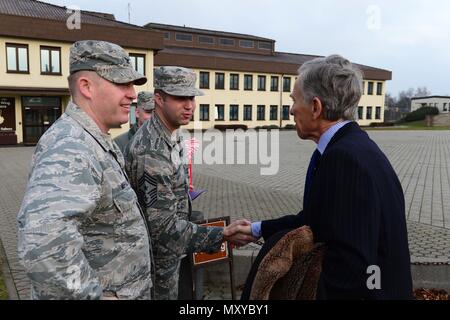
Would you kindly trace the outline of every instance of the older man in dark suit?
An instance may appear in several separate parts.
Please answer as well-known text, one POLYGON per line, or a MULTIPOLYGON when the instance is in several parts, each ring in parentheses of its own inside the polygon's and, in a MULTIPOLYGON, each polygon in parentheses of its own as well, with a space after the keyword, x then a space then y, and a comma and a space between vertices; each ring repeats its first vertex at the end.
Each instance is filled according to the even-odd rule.
POLYGON ((408 299, 412 297, 412 286, 403 190, 397 176, 385 155, 363 130, 352 120, 362 94, 362 75, 358 68, 341 56, 333 55, 328 57, 315 59, 302 65, 292 93, 293 105, 290 112, 294 116, 298 137, 313 140, 317 145, 308 169, 305 185, 303 208, 298 214, 255 223, 247 231, 257 237, 261 236, 266 240, 284 230, 290 230, 305 225, 311 226, 315 242, 324 242, 327 247, 317 291, 317 299, 408 299))

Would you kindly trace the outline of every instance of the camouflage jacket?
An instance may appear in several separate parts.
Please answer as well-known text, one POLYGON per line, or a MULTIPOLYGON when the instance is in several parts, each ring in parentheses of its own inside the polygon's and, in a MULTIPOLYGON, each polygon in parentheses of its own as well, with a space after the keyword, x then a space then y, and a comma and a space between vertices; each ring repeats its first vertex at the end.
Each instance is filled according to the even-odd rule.
POLYGON ((182 139, 176 132, 171 135, 160 119, 156 112, 152 118, 141 126, 128 146, 125 158, 127 174, 130 178, 130 183, 137 193, 139 201, 146 214, 155 252, 156 259, 163 257, 176 257, 181 258, 183 254, 201 251, 218 251, 223 240, 223 228, 211 227, 203 227, 188 221, 192 210, 188 192, 189 182, 188 173, 182 139))
POLYGON ((75 104, 69 103, 66 111, 41 138, 33 156, 27 189, 18 215, 19 235, 19 255, 32 284, 32 299, 100 299, 104 293, 115 293, 119 299, 151 299, 151 275, 150 244, 145 220, 137 205, 136 195, 126 178, 123 168, 123 158, 108 134, 103 134, 91 118, 75 104))
POLYGON ((114 139, 114 141, 117 145, 122 153, 123 155, 125 152, 126 147, 131 140, 134 135, 138 129, 138 128, 137 124, 133 124, 128 131, 121 134, 114 139))

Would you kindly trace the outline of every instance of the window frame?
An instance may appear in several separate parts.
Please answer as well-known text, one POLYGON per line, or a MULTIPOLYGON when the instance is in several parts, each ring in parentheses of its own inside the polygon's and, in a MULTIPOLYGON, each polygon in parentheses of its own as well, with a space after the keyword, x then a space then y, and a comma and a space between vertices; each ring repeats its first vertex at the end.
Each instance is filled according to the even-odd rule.
POLYGON ((199 113, 199 121, 210 121, 210 114, 209 110, 210 105, 208 104, 200 104, 199 113), (204 114, 202 111, 206 109, 205 108, 206 106, 207 114, 207 119, 203 118, 204 114))
POLYGON ((265 50, 272 51, 273 47, 272 43, 271 42, 263 41, 258 41, 258 49, 263 50, 265 50), (267 45, 267 47, 264 46, 267 45))
POLYGON ((367 106, 366 109, 366 120, 372 120, 372 106, 367 106), (370 114, 369 112, 370 110, 370 114))
POLYGON ((358 118, 357 120, 364 120, 364 107, 362 106, 358 106, 357 112, 358 118), (361 110, 361 115, 360 113, 361 110))
POLYGON ((40 67, 41 75, 55 75, 60 76, 62 75, 62 71, 61 54, 61 47, 45 46, 40 46, 40 67), (51 69, 52 65, 52 61, 51 52, 54 51, 58 51, 59 53, 59 72, 43 72, 42 69, 42 50, 48 50, 49 54, 49 65, 51 69))
POLYGON ((253 40, 241 39, 239 41, 239 47, 242 48, 250 49, 254 49, 255 45, 254 41, 253 40), (244 43, 246 43, 250 44, 251 42, 251 46, 246 46, 241 44, 244 43))
POLYGON ((376 106, 375 109, 375 120, 381 120, 381 106, 376 106), (378 112, 379 110, 379 114, 378 112))
POLYGON ((383 91, 383 83, 381 82, 377 82, 377 84, 376 95, 377 95, 381 96, 383 91))
POLYGON ((218 90, 225 90, 225 73, 221 72, 215 72, 215 89, 218 90), (218 87, 218 76, 221 75, 223 77, 222 82, 222 87, 218 87))
POLYGON ((229 89, 232 90, 239 90, 239 74, 234 73, 230 73, 230 81, 229 85, 230 85, 229 89), (235 82, 236 86, 236 87, 232 85, 234 84, 233 79, 237 79, 236 84, 235 82))
POLYGON ((278 92, 279 88, 279 77, 277 76, 271 76, 270 85, 270 91, 273 92, 278 92), (274 86, 274 80, 276 80, 276 86, 274 86))
POLYGON ((217 112, 217 118, 215 117, 214 121, 225 121, 225 105, 223 104, 215 104, 215 105, 217 112), (223 118, 221 119, 219 118, 219 114, 220 115, 218 111, 219 111, 219 107, 221 107, 223 112, 222 111, 223 118))
POLYGON ((30 74, 29 53, 29 45, 27 44, 13 43, 5 43, 5 47, 6 67, 6 73, 19 74, 30 74), (19 48, 24 48, 26 49, 27 61, 27 70, 25 71, 20 71, 19 68, 19 48), (9 70, 8 67, 8 48, 13 48, 15 49, 16 61, 16 70, 9 70))
POLYGON ((257 116, 256 120, 259 121, 265 121, 265 105, 257 105, 257 116), (262 116, 263 114, 263 118, 262 119, 258 116, 260 116, 260 112, 259 111, 261 108, 263 111, 262 116))
POLYGON ((267 77, 264 75, 258 75, 258 82, 257 91, 266 91, 266 87, 267 77), (259 80, 262 79, 264 79, 264 88, 261 88, 260 84, 263 83, 259 80))
POLYGON ((278 105, 270 105, 269 114, 269 119, 270 121, 274 121, 278 120, 278 105), (273 114, 273 110, 275 109, 275 111, 273 114), (272 116, 275 115, 275 117, 272 116))
POLYGON ((175 41, 188 42, 193 42, 193 34, 181 32, 176 32, 175 35, 175 41), (190 40, 182 39, 178 39, 178 36, 190 36, 190 40))
POLYGON ((231 47, 235 47, 236 45, 235 39, 223 37, 220 37, 218 42, 220 46, 231 47), (228 44, 224 43, 221 41, 229 41, 233 43, 231 44, 232 43, 228 44))
POLYGON ((199 74, 199 88, 202 89, 210 89, 210 72, 204 71, 200 71, 199 74), (202 81, 204 75, 206 75, 207 81, 206 87, 205 85, 202 81))
POLYGON ((374 83, 373 81, 369 81, 368 84, 367 95, 373 95, 374 83))
POLYGON ((203 35, 199 35, 198 38, 198 43, 200 44, 211 45, 215 45, 215 37, 203 35), (205 41, 201 41, 206 39, 208 39, 212 40, 211 42, 205 41))
POLYGON ((253 91, 253 75, 251 74, 244 74, 244 91, 253 91), (250 87, 248 88, 247 86, 248 82, 247 84, 247 79, 250 79, 250 87))
POLYGON ((229 115, 229 121, 239 121, 239 105, 237 104, 230 104, 229 115), (235 107, 236 111, 236 118, 232 117, 232 111, 235 107))
POLYGON ((243 121, 252 121, 252 105, 244 105, 243 108, 243 121), (248 115, 245 111, 249 109, 250 111, 250 115, 249 113, 250 117, 248 118, 245 116, 248 115))
MULTIPOLYGON (((146 76, 146 54, 138 53, 129 53, 130 61, 132 57, 135 58, 135 64, 134 68, 136 72, 140 72, 136 69, 138 68, 137 58, 143 58, 143 75, 146 76)), ((131 61, 130 62, 131 64, 131 61)))
POLYGON ((291 77, 283 77, 283 92, 291 92, 291 77), (289 85, 289 87, 286 91, 286 81, 288 81, 289 85))
POLYGON ((283 105, 282 108, 283 108, 282 111, 283 112, 282 115, 282 120, 290 120, 290 108, 292 108, 288 105, 283 105), (284 110, 287 109, 287 117, 286 119, 285 114, 284 110))

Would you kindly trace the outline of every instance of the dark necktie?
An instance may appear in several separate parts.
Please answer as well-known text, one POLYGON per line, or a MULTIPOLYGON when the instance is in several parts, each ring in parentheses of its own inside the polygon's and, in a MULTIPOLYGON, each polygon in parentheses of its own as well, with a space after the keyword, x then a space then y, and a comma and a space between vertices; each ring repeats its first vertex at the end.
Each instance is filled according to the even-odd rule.
POLYGON ((308 168, 306 176, 304 191, 303 208, 305 208, 310 194, 310 190, 312 185, 313 178, 315 174, 315 170, 316 170, 319 164, 321 156, 320 152, 316 149, 311 158, 308 168))

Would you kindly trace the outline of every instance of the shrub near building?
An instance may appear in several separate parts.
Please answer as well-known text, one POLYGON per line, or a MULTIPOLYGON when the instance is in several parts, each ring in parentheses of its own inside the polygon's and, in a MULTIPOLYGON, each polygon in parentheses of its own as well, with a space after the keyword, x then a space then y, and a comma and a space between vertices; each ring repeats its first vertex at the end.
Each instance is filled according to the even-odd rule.
POLYGON ((404 122, 410 122, 423 120, 425 119, 427 115, 436 115, 440 114, 438 108, 434 107, 422 107, 406 115, 401 121, 404 122))

